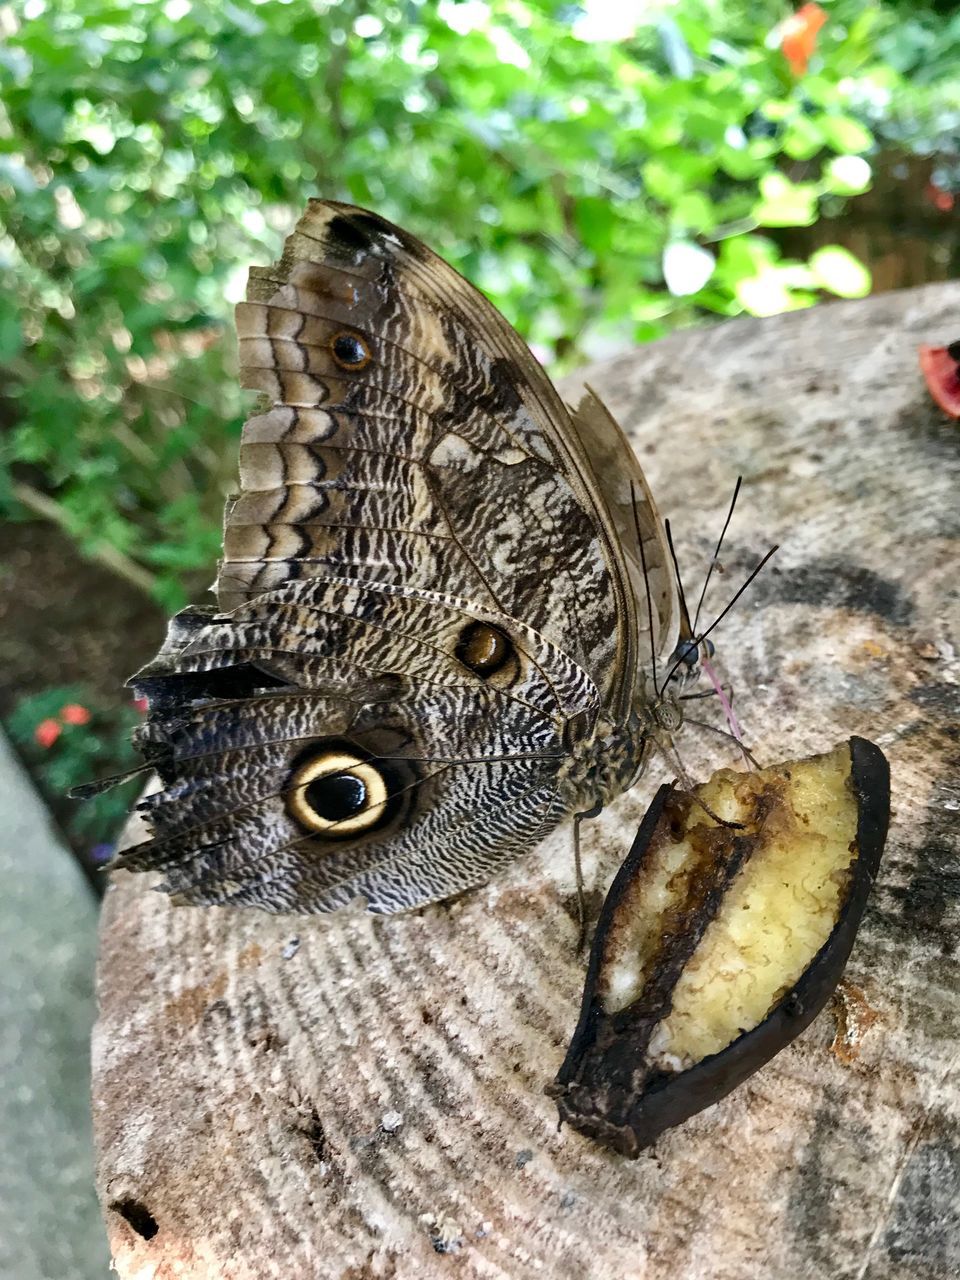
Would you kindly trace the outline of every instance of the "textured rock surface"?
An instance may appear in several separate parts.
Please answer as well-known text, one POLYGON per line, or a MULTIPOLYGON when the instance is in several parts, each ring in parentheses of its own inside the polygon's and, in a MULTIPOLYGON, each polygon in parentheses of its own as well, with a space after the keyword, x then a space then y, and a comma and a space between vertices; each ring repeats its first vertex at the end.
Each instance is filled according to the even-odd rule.
MULTIPOLYGON (((280 918, 214 909, 174 909, 141 878, 117 876, 103 914, 94 1091, 100 1191, 119 1275, 197 1277, 635 1277, 651 1280, 935 1279, 960 1273, 957 957, 957 594, 960 433, 930 402, 916 368, 915 343, 956 337, 960 285, 946 285, 679 335, 591 371, 590 380, 630 430, 665 513, 672 516, 689 578, 698 583, 738 472, 746 483, 711 603, 717 610, 771 541, 784 547, 717 638, 748 738, 762 763, 829 747, 854 732, 878 741, 891 759, 894 812, 886 859, 839 997, 797 1042, 731 1096, 660 1140, 655 1153, 627 1163, 558 1125, 542 1087, 553 1078, 576 1020, 584 966, 574 955, 571 836, 566 828, 496 882, 454 904, 399 918, 280 918)), ((661 771, 654 766, 639 787, 584 830, 587 881, 602 890, 622 858, 661 771)), ((684 764, 695 777, 732 758, 721 740, 691 726, 683 735, 684 764)))
POLYGON ((31 784, 0 735, 0 877, 4 886, 0 898, 0 1029, 0 1275, 21 1280, 100 1280, 108 1275, 108 1255, 92 1183, 93 1166, 87 1101, 89 1085, 88 1042, 94 1014, 92 985, 96 929, 96 903, 76 863, 63 846, 31 784))

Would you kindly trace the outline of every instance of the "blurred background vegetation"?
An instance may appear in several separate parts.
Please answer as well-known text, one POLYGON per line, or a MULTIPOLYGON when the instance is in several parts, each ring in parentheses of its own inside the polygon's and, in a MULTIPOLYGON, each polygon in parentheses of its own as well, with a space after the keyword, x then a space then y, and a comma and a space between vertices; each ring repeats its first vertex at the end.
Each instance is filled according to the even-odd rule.
POLYGON ((231 313, 250 263, 271 261, 308 195, 321 194, 369 205, 423 237, 493 298, 553 372, 710 317, 770 314, 833 297, 953 275, 959 258, 954 203, 960 192, 960 18, 953 5, 839 0, 796 7, 779 0, 579 0, 377 0, 29 0, 0 7, 0 509, 9 522, 44 521, 57 535, 13 530, 0 607, 8 624, 26 623, 20 651, 0 650, 14 684, 0 705, 43 766, 75 733, 40 743, 20 695, 67 705, 101 699, 158 640, 157 616, 203 594, 219 552, 222 501, 233 485, 244 402, 237 387, 231 313), (76 635, 99 622, 103 642, 80 657, 76 635), (44 640, 28 634, 32 615, 46 617, 44 640))

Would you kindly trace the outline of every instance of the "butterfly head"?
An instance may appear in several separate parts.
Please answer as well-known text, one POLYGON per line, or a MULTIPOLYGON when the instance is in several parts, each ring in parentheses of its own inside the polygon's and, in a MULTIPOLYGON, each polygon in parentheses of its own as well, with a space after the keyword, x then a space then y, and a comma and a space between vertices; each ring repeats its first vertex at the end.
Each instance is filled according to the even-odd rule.
POLYGON ((644 673, 640 683, 635 711, 635 716, 644 736, 656 735, 661 730, 671 733, 679 729, 683 723, 683 710, 677 691, 677 678, 673 677, 658 688, 644 673))
POLYGON ((694 683, 700 677, 704 663, 715 655, 715 647, 710 639, 698 641, 692 637, 680 640, 669 659, 668 667, 673 673, 672 678, 673 682, 683 685, 694 683))

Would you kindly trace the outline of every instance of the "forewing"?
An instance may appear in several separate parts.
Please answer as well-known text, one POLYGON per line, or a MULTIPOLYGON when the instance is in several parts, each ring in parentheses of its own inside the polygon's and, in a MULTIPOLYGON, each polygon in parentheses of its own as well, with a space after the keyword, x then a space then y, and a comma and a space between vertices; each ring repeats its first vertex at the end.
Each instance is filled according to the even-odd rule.
POLYGON ((237 308, 243 382, 265 393, 263 409, 246 424, 241 449, 242 492, 228 509, 218 593, 225 610, 291 580, 340 575, 441 591, 529 624, 592 675, 606 703, 624 710, 636 665, 636 617, 615 530, 568 413, 522 341, 485 298, 420 242, 374 215, 348 206, 314 200, 288 241, 280 263, 251 273, 247 302, 237 308))

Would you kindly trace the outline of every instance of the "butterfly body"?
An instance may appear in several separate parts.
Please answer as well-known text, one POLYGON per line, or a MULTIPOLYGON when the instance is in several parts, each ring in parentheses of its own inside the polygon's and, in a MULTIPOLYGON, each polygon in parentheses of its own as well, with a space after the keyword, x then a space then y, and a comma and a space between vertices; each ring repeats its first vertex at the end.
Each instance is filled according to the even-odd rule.
POLYGON ((590 737, 578 743, 559 771, 559 778, 569 813, 585 813, 598 811, 627 790, 636 782, 645 764, 651 741, 651 737, 644 718, 634 712, 623 724, 617 725, 600 719, 590 737))
POLYGON ((482 882, 569 815, 603 806, 636 780, 665 699, 645 683, 646 655, 672 653, 678 630, 675 589, 661 522, 629 445, 593 394, 568 411, 520 339, 485 299, 419 241, 365 210, 315 200, 272 268, 254 270, 238 318, 242 376, 265 397, 244 428, 240 454, 241 492, 228 503, 216 610, 189 610, 174 619, 159 655, 132 682, 151 702, 139 743, 164 788, 143 803, 154 838, 121 856, 121 866, 162 871, 165 887, 185 901, 313 912, 335 909, 359 897, 374 911, 394 911, 443 898, 482 882))

